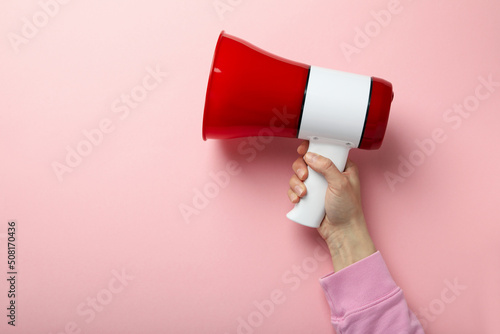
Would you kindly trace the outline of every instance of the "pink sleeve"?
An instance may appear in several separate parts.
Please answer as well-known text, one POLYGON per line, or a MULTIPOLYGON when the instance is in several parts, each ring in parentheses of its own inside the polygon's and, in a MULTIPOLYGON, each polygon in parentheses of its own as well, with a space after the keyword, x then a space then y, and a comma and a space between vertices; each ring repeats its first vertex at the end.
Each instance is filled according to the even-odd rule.
POLYGON ((368 257, 345 268, 336 273, 332 273, 320 279, 320 283, 324 291, 331 310, 331 321, 338 334, 368 333, 373 334, 382 333, 386 334, 397 333, 424 333, 418 320, 408 307, 402 291, 396 284, 392 278, 380 253, 378 251, 368 257))

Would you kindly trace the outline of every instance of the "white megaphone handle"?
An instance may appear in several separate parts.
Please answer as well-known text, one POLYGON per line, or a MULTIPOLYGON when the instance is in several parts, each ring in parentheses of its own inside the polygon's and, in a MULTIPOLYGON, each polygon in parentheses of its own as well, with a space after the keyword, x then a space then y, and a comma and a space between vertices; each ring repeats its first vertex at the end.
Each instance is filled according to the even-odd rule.
MULTIPOLYGON (((308 177, 304 182, 307 190, 306 194, 287 215, 287 218, 297 223, 314 228, 318 228, 323 220, 325 213, 325 197, 328 184, 322 175, 308 167, 308 177)), ((340 171, 344 171, 345 166, 350 147, 340 144, 334 144, 319 140, 310 139, 308 152, 317 153, 330 159, 340 171)))

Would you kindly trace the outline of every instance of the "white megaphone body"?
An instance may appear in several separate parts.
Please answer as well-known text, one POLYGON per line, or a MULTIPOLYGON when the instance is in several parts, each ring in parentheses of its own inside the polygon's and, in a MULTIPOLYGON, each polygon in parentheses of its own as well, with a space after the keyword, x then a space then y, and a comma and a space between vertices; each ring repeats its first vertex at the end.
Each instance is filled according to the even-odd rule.
MULTIPOLYGON (((344 170, 349 150, 353 148, 370 149, 378 149, 382 142, 387 125, 390 107, 393 97, 392 84, 382 79, 312 66, 288 60, 271 54, 235 37, 221 32, 214 55, 207 91, 203 122, 203 139, 224 139, 263 135, 305 139, 310 141, 308 150, 331 159, 340 171, 344 170), (276 117, 275 112, 284 108, 287 114, 286 118, 276 117)), ((286 216, 293 221, 309 227, 319 227, 325 214, 324 205, 327 183, 321 175, 309 168, 309 176, 305 182, 307 193, 286 216)))

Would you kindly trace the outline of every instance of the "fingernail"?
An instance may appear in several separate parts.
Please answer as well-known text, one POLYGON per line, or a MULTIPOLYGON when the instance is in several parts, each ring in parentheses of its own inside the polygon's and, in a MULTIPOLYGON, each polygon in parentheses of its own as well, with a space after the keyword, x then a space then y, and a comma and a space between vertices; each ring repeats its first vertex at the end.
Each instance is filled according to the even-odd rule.
POLYGON ((297 174, 301 180, 302 179, 303 179, 305 175, 305 170, 301 169, 299 169, 297 170, 297 174))
POLYGON ((302 188, 301 187, 297 185, 297 186, 294 187, 294 192, 299 196, 301 196, 303 192, 302 188))
POLYGON ((317 156, 317 154, 310 152, 308 152, 304 157, 306 161, 311 162, 309 163, 313 163, 316 160, 317 156))

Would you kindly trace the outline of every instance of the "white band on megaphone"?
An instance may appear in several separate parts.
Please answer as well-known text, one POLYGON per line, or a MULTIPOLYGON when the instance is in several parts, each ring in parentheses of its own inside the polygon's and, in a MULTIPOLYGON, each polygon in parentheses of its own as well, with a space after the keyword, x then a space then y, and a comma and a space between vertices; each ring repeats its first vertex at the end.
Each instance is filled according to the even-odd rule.
POLYGON ((334 140, 336 143, 358 148, 362 135, 370 99, 371 77, 312 66, 311 67, 305 97, 298 138, 305 139, 317 138, 334 140))

